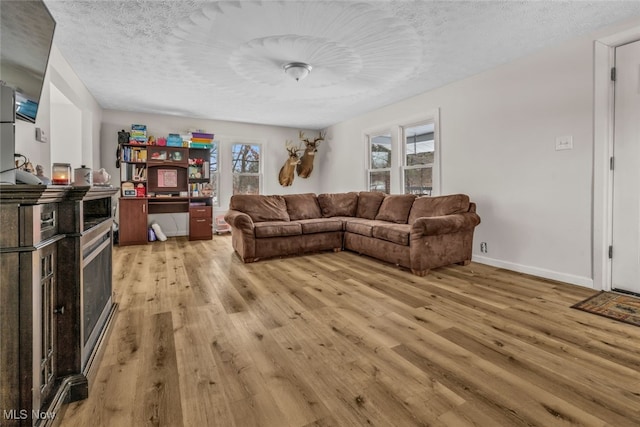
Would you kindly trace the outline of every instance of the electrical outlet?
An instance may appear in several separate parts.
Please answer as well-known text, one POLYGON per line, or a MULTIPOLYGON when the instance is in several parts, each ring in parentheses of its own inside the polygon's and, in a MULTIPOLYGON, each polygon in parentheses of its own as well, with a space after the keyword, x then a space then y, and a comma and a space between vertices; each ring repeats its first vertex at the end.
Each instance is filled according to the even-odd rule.
POLYGON ((487 253, 488 251, 487 243, 485 242, 481 242, 480 247, 480 251, 483 253, 487 253))

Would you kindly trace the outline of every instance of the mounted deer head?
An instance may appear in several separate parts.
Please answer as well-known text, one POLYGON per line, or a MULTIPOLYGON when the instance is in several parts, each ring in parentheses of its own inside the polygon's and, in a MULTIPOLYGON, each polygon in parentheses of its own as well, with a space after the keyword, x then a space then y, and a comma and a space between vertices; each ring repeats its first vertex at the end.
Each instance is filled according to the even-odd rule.
POLYGON ((294 178, 295 167, 300 163, 299 153, 303 149, 299 146, 293 146, 291 141, 286 141, 286 149, 290 155, 287 160, 280 170, 279 175, 279 183, 283 186, 288 186, 292 185, 294 178))
POLYGON ((299 138, 305 145, 304 154, 302 155, 300 163, 296 167, 297 174, 302 178, 307 178, 312 173, 313 169, 313 165, 315 154, 320 143, 324 140, 325 136, 325 132, 320 132, 318 138, 315 138, 312 142, 309 138, 305 138, 304 134, 301 130, 299 134, 299 138))

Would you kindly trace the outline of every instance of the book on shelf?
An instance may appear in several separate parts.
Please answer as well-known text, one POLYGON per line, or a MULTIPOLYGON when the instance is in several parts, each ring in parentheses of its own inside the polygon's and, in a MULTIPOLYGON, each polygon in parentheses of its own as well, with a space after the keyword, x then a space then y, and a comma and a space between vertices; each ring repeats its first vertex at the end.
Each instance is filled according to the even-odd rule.
POLYGON ((127 162, 146 162, 147 156, 147 148, 132 147, 124 146, 121 151, 122 161, 127 162))
POLYGON ((147 137, 145 136, 130 136, 129 141, 130 144, 139 145, 146 145, 147 143, 147 137))
POLYGON ((191 149, 192 148, 209 149, 213 148, 211 143, 196 142, 192 140, 189 145, 191 149))
POLYGON ((147 177, 147 170, 145 165, 140 166, 132 163, 121 164, 120 173, 121 181, 146 181, 147 177))
POLYGON ((192 142, 195 139, 204 139, 213 140, 214 136, 214 134, 201 132, 192 132, 191 135, 192 142))

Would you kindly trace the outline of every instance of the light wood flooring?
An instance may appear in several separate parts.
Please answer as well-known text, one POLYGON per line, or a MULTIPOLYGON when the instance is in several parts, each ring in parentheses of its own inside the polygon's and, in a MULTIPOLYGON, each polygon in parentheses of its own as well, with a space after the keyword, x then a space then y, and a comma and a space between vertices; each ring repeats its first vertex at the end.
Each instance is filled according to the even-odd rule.
POLYGON ((486 426, 640 426, 640 328, 569 308, 595 291, 476 264, 435 269, 427 277, 416 277, 403 269, 349 252, 331 252, 242 264, 232 252, 230 236, 214 236, 213 241, 189 242, 184 238, 114 249, 114 288, 119 311, 88 400, 68 405, 61 426, 240 426, 486 426))

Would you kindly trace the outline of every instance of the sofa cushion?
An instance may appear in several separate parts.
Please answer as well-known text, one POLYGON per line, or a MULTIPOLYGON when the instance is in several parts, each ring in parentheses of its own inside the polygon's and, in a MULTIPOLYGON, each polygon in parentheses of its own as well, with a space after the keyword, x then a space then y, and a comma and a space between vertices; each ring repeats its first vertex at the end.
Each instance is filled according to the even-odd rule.
POLYGON ((301 224, 297 222, 279 221, 267 221, 263 222, 255 223, 255 234, 256 238, 279 237, 285 236, 302 235, 302 229, 301 224))
POLYGON ((360 218, 370 219, 374 220, 378 212, 380 206, 386 195, 385 193, 379 192, 360 192, 358 196, 358 203, 356 212, 356 216, 360 218))
POLYGON ((459 213, 468 212, 470 204, 468 195, 460 194, 440 196, 433 197, 427 196, 415 198, 409 217, 408 223, 413 224, 417 218, 424 217, 429 217, 449 215, 459 213))
POLYGON ((364 219, 351 219, 345 223, 345 231, 369 237, 373 237, 372 231, 374 226, 381 223, 374 220, 364 219))
POLYGON ((276 195, 246 195, 232 195, 230 202, 230 209, 246 213, 250 216, 254 223, 266 221, 290 221, 289 214, 288 214, 285 200, 282 196, 276 195))
POLYGON ((350 192, 348 193, 322 194, 318 195, 318 200, 323 216, 326 217, 345 216, 352 217, 356 215, 356 213, 358 202, 358 193, 354 192, 350 192))
POLYGON ((409 244, 409 240, 411 225, 407 224, 386 224, 382 225, 374 225, 372 231, 373 237, 401 245, 408 246, 409 244))
POLYGON ((384 199, 375 218, 377 220, 387 221, 399 224, 407 224, 409 214, 416 196, 411 194, 404 194, 402 195, 387 195, 384 199))
POLYGON ((297 194, 285 195, 283 196, 285 200, 289 217, 291 221, 315 218, 321 218, 322 214, 315 194, 311 193, 304 194, 297 194))
POLYGON ((343 223, 341 220, 326 218, 321 218, 317 219, 308 219, 296 221, 301 224, 303 234, 310 234, 326 232, 341 231, 343 230, 343 223))

